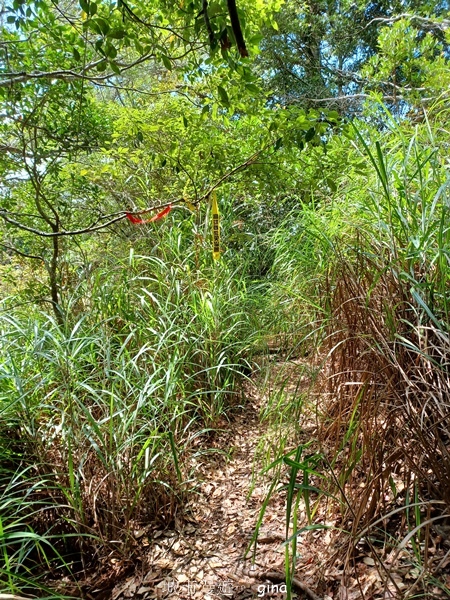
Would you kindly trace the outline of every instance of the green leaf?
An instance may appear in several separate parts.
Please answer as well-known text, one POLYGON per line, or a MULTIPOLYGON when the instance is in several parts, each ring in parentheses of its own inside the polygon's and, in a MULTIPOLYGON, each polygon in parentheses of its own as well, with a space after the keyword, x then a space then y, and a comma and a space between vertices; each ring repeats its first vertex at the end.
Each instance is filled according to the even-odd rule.
POLYGON ((249 40, 249 45, 252 46, 259 46, 260 42, 264 39, 264 36, 260 33, 253 35, 249 40))
POLYGON ((352 126, 368 155, 372 164, 377 172, 379 178, 382 184, 387 198, 390 198, 386 169, 385 168, 383 156, 379 142, 376 142, 376 146, 377 154, 380 164, 379 165, 364 138, 352 120, 351 122, 352 126))
POLYGON ((120 40, 127 36, 127 32, 123 29, 116 29, 118 30, 111 31, 108 35, 109 38, 116 39, 120 40))
POLYGON ((92 16, 96 14, 97 12, 97 4, 94 2, 90 2, 89 10, 89 14, 92 16))
POLYGON ((327 113, 326 116, 328 120, 332 120, 336 121, 340 119, 340 115, 337 111, 333 110, 327 113))
POLYGON ((413 288, 411 288, 410 292, 413 297, 418 304, 423 308, 426 313, 436 326, 440 329, 442 328, 442 324, 438 321, 436 317, 425 302, 419 293, 413 288))
POLYGON ((314 137, 316 132, 314 127, 312 127, 306 132, 305 137, 305 141, 307 142, 311 141, 314 137))
POLYGON ((96 70, 100 72, 102 72, 106 70, 108 64, 106 60, 102 60, 96 67, 96 70))
POLYGON ((116 58, 117 54, 117 50, 116 49, 112 44, 108 42, 105 47, 105 53, 108 58, 112 59, 116 58))
POLYGON ((201 114, 200 116, 201 120, 204 120, 209 117, 209 114, 211 106, 208 104, 202 108, 201 114))
POLYGON ((229 99, 228 95, 226 91, 222 86, 218 86, 217 90, 220 98, 221 102, 226 105, 229 105, 229 99))
POLYGON ((134 43, 135 49, 141 54, 145 53, 144 52, 144 49, 141 43, 136 39, 135 38, 134 43))
POLYGON ((388 189, 388 177, 383 154, 380 143, 376 140, 376 147, 377 155, 379 163, 379 171, 381 180, 384 187, 386 191, 386 195, 389 196, 388 189))
POLYGON ((255 95, 259 95, 261 91, 259 87, 256 85, 252 83, 247 83, 245 86, 248 91, 255 95))
POLYGON ((283 544, 285 545, 289 543, 300 535, 304 532, 306 531, 317 530, 323 530, 332 529, 332 526, 319 524, 314 524, 312 525, 308 525, 296 530, 294 534, 286 539, 286 540, 283 544))
POLYGON ((107 35, 110 29, 110 27, 108 23, 105 19, 101 18, 96 18, 94 22, 98 27, 100 31, 103 35, 107 35))
POLYGON ((89 0, 79 0, 79 2, 80 6, 85 13, 89 15, 90 13, 90 4, 89 0))
POLYGON ((311 473, 320 477, 320 474, 313 470, 313 468, 306 462, 300 463, 299 459, 293 460, 288 457, 284 456, 283 461, 284 463, 289 466, 293 469, 298 471, 300 470, 303 472, 311 473))
POLYGON ((96 20, 90 20, 86 22, 86 27, 98 34, 102 34, 102 32, 96 20))
POLYGON ((78 52, 77 48, 73 47, 72 50, 73 55, 76 61, 79 61, 81 58, 79 51, 78 52))
POLYGON ((326 181, 328 186, 333 193, 335 193, 337 190, 337 186, 335 182, 330 178, 326 178, 326 181))
POLYGON ((187 128, 189 125, 188 119, 183 115, 182 120, 183 118, 183 123, 185 128, 187 128))
POLYGON ((167 70, 168 69, 170 72, 172 69, 172 64, 170 60, 167 56, 163 54, 161 57, 163 63, 167 70))

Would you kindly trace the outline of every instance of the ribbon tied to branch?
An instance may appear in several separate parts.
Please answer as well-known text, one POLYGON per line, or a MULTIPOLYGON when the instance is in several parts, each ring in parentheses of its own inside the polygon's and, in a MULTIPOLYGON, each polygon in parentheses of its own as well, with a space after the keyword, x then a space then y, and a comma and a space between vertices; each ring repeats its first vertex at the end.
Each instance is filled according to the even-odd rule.
POLYGON ((172 209, 172 205, 170 204, 163 209, 163 210, 152 217, 148 219, 142 219, 139 215, 145 214, 154 209, 148 209, 143 211, 137 212, 127 212, 125 213, 128 220, 133 224, 144 224, 157 221, 165 217, 172 209))

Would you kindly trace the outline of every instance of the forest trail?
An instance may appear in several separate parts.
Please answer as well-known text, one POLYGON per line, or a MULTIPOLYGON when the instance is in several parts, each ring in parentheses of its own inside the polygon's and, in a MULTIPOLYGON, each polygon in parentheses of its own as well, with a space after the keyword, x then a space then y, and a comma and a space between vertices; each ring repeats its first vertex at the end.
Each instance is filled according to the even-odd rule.
MULTIPOLYGON (((147 547, 142 565, 129 577, 116 586, 112 595, 113 600, 162 598, 181 599, 256 598, 285 598, 282 581, 273 574, 284 574, 284 562, 285 494, 275 494, 270 500, 259 535, 254 562, 252 558, 253 548, 246 553, 253 536, 259 513, 269 489, 270 479, 263 483, 254 462, 264 430, 260 420, 261 405, 264 401, 255 386, 248 384, 245 390, 247 401, 245 408, 235 413, 230 421, 221 423, 222 427, 206 445, 211 450, 191 459, 191 471, 195 477, 194 490, 190 492, 188 504, 172 530, 152 532, 142 544, 147 547)), ((293 598, 303 598, 308 596, 294 591, 293 598)))

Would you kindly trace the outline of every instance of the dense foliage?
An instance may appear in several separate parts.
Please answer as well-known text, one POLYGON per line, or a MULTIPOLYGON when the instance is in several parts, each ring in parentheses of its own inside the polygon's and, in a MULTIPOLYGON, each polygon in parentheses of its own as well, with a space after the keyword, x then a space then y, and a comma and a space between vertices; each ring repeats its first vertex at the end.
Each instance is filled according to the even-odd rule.
MULTIPOLYGON (((446 520, 450 509, 448 432, 449 271, 448 124, 450 75, 448 3, 404 2, 399 3, 260 1, 163 2, 61 2, 14 0, 0 10, 0 499, 0 592, 38 594, 42 597, 70 596, 72 583, 94 571, 107 571, 113 558, 131 559, 136 544, 134 533, 144 521, 169 526, 190 492, 192 456, 208 451, 209 435, 245 406, 244 382, 269 350, 313 361, 317 422, 314 451, 303 460, 298 428, 290 433, 277 450, 290 470, 287 521, 303 497, 310 527, 314 527, 308 491, 318 492, 316 504, 333 497, 347 556, 388 511, 405 508, 404 531, 412 559, 420 563, 430 544, 423 519, 446 520), (216 192, 221 214, 221 259, 214 260, 211 251, 211 195, 216 192), (312 476, 320 478, 320 490, 307 485, 312 476)), ((292 426, 302 420, 303 401, 284 404, 271 395, 263 417, 292 426)), ((429 582, 449 593, 448 584, 424 570, 419 582, 426 598, 429 582)), ((296 564, 296 535, 287 546, 286 574, 292 578, 296 564)))

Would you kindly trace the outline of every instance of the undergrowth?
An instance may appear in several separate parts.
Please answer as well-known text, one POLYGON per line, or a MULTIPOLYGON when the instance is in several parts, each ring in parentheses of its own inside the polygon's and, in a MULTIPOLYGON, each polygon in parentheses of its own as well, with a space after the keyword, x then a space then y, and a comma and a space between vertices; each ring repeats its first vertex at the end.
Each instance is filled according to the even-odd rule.
MULTIPOLYGON (((205 265, 201 273, 196 269, 194 251, 185 254, 178 234, 174 238, 145 257, 131 250, 127 259, 115 258, 107 268, 95 270, 91 278, 82 282, 65 307, 66 319, 63 327, 46 313, 15 310, 0 314, 0 408, 2 417, 0 452, 2 461, 0 549, 4 562, 1 591, 43 593, 65 575, 72 583, 94 572, 107 571, 115 560, 125 571, 136 549, 134 533, 142 525, 165 527, 171 524, 190 486, 187 458, 194 439, 199 452, 198 438, 215 428, 228 413, 246 403, 240 385, 245 378, 256 342, 249 304, 255 302, 246 282, 224 264, 205 265)), ((115 568, 115 577, 120 577, 120 569, 115 568)))
MULTIPOLYGON (((273 477, 288 487, 286 539, 286 577, 291 580, 296 568, 295 554, 297 541, 312 526, 321 527, 326 515, 336 515, 335 552, 330 560, 344 563, 342 584, 344 591, 358 575, 355 559, 364 546, 389 593, 399 597, 429 597, 432 588, 450 592, 441 576, 450 515, 449 428, 449 286, 450 274, 449 175, 443 131, 428 120, 414 130, 397 123, 385 110, 386 128, 383 134, 363 125, 355 125, 349 137, 357 172, 350 162, 331 200, 318 206, 308 202, 275 233, 277 251, 273 266, 283 277, 274 277, 272 299, 283 310, 285 330, 290 328, 291 343, 309 353, 322 368, 310 400, 316 397, 316 428, 309 440, 316 450, 300 461, 306 439, 301 427, 279 445, 280 458, 264 468, 274 469, 282 459, 286 470, 275 469, 273 477), (405 551, 419 576, 408 589, 392 575, 405 551), (315 509, 322 503, 317 523, 311 522, 310 496, 314 487, 315 509), (292 475, 302 472, 302 481, 292 475), (307 462, 314 456, 314 468, 307 462)), ((284 421, 299 417, 296 393, 284 421)), ((300 423, 308 416, 304 411, 300 423)))
MULTIPOLYGON (((426 118, 416 129, 396 123, 386 110, 384 130, 357 123, 341 138, 330 141, 328 162, 338 162, 344 150, 349 164, 331 188, 321 185, 283 207, 281 223, 274 217, 269 226, 241 222, 221 262, 206 260, 208 219, 198 215, 155 233, 150 245, 144 236, 132 236, 131 249, 113 248, 64 295, 62 326, 42 310, 5 307, 0 317, 0 452, 3 466, 0 483, 0 550, 3 559, 1 591, 47 594, 61 572, 74 584, 94 570, 107 572, 113 559, 122 565, 114 574, 121 577, 132 562, 136 546, 134 533, 141 525, 170 526, 190 490, 189 453, 194 445, 225 420, 229 412, 245 405, 242 382, 261 363, 260 390, 266 401, 260 414, 268 432, 257 448, 263 476, 273 478, 257 524, 255 539, 273 493, 286 495, 286 582, 292 582, 298 565, 298 546, 308 531, 332 527, 334 545, 328 561, 343 564, 342 587, 349 587, 362 547, 377 568, 386 591, 400 597, 428 597, 433 586, 450 593, 442 574, 450 511, 449 351, 449 177, 445 132, 426 118), (402 589, 392 570, 405 552, 419 574, 408 590, 402 589), (248 237, 253 243, 240 248, 248 237)), ((230 233, 233 216, 230 203, 224 210, 230 233)), ((444 120, 435 106, 436 123, 444 120)))

